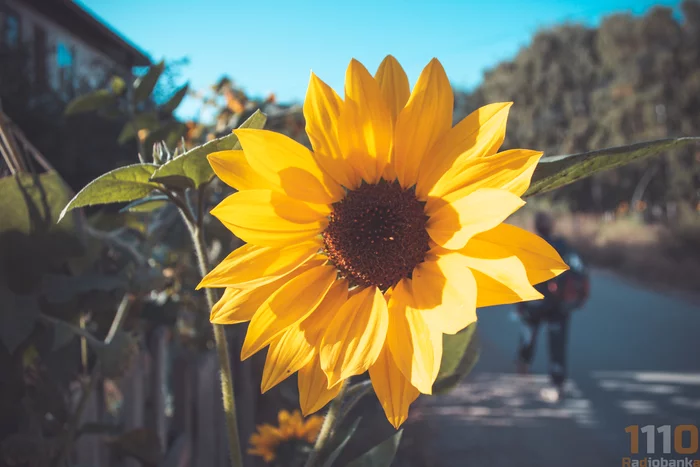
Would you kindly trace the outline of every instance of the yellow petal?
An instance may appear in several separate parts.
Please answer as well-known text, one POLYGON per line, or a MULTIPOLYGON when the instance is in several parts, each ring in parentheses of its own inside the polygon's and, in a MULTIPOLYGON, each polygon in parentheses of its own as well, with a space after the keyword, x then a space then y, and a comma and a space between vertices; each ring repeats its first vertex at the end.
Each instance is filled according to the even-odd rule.
POLYGON ((307 364, 316 353, 316 348, 320 343, 323 333, 334 317, 336 313, 347 299, 348 293, 348 282, 343 279, 334 282, 317 308, 304 320, 289 327, 281 337, 272 342, 268 350, 262 380, 262 392, 265 392, 307 364))
POLYGON ((477 308, 516 303, 523 301, 521 297, 511 291, 507 286, 484 274, 474 269, 473 274, 477 283, 478 290, 477 303, 477 308))
POLYGON ((261 189, 279 189, 262 177, 250 167, 242 150, 227 150, 209 154, 207 158, 215 174, 225 183, 238 190, 261 189))
MULTIPOLYGON (((253 316, 258 307, 241 307, 241 304, 248 302, 248 298, 251 294, 251 290, 243 290, 232 288, 227 288, 222 296, 213 307, 210 313, 210 322, 218 324, 235 324, 249 321, 253 316)), ((269 293, 273 293, 273 289, 269 288, 269 293)), ((259 292, 262 289, 255 289, 259 292)), ((264 301, 265 297, 260 302, 264 301)))
POLYGON ((424 318, 430 330, 430 334, 432 342, 434 358, 435 363, 433 367, 433 372, 431 376, 433 381, 437 379, 440 369, 443 353, 443 333, 441 329, 441 323, 435 320, 430 321, 432 317, 430 311, 426 312, 422 311, 424 318))
POLYGON ((354 168, 356 173, 367 182, 374 183, 378 180, 389 160, 392 138, 391 117, 378 84, 362 64, 353 59, 347 69, 345 85, 345 101, 339 117, 338 135, 341 149, 345 157, 354 168))
POLYGON ((265 179, 269 182, 281 188, 283 192, 293 198, 315 204, 330 204, 341 199, 344 195, 343 188, 323 170, 314 158, 314 154, 301 144, 280 133, 266 130, 240 129, 234 131, 240 142, 247 160, 251 167, 265 179))
POLYGON ((326 214, 316 210, 308 204, 269 190, 246 190, 229 196, 210 212, 237 236, 246 242, 262 246, 280 246, 292 244, 307 240, 321 232, 327 224, 326 214))
POLYGON ((382 175, 382 179, 389 181, 393 181, 397 179, 397 177, 393 164, 393 154, 390 158, 390 163, 387 164, 382 175))
POLYGON ((380 89, 391 115, 392 125, 396 122, 397 117, 408 101, 410 94, 409 80, 405 72, 397 60, 392 56, 388 54, 381 63, 375 75, 375 79, 379 85, 380 89))
POLYGON ((291 325, 280 337, 272 342, 268 350, 262 376, 261 387, 261 392, 264 393, 287 378, 307 364, 313 358, 315 351, 314 347, 308 342, 299 324, 291 325))
POLYGON ((317 307, 324 297, 335 279, 336 271, 334 267, 326 265, 314 267, 292 279, 274 293, 260 306, 250 322, 242 348, 240 359, 244 360, 267 345, 289 327, 303 320, 317 307))
POLYGON ((460 250, 464 255, 487 259, 496 259, 514 256, 520 260, 525 268, 530 284, 537 284, 553 278, 569 269, 555 249, 541 237, 518 227, 507 224, 501 224, 491 230, 478 234, 469 241, 464 249, 460 250))
POLYGON ((384 344, 388 326, 388 313, 386 301, 380 291, 375 287, 369 287, 352 296, 348 300, 340 309, 324 334, 320 350, 321 366, 328 377, 329 384, 333 385, 342 380, 365 372, 375 361, 384 344))
POLYGON ((433 376, 438 374, 433 371, 435 366, 440 364, 439 359, 435 362, 435 357, 430 329, 424 320, 423 315, 416 307, 409 280, 404 279, 397 284, 388 303, 389 317, 389 325, 386 342, 389 347, 397 365, 405 377, 409 379, 412 385, 425 394, 431 394, 434 381, 433 376))
POLYGON ((319 164, 332 178, 345 187, 353 187, 360 183, 352 168, 345 159, 340 147, 338 139, 338 120, 343 104, 342 100, 333 89, 312 73, 303 107, 303 111, 306 122, 306 130, 315 153, 315 157, 319 164))
POLYGON ((535 289, 529 282, 524 266, 516 256, 497 259, 485 259, 470 257, 466 257, 470 268, 474 271, 478 290, 477 307, 514 303, 522 301, 534 300, 543 298, 542 294, 535 289))
POLYGON ((217 324, 234 324, 242 322, 250 321, 259 307, 276 291, 293 278, 310 269, 318 266, 324 263, 326 259, 313 259, 308 261, 303 265, 286 275, 281 277, 273 282, 259 287, 245 289, 231 288, 226 289, 222 298, 216 303, 211 312, 210 321, 217 324))
POLYGON ((300 407, 304 417, 321 409, 329 402, 338 395, 343 383, 339 383, 330 388, 328 386, 328 381, 326 375, 321 369, 318 354, 305 366, 299 370, 298 377, 298 387, 300 399, 300 407))
POLYGON ((417 309, 422 310, 425 319, 429 326, 434 326, 443 333, 454 334, 460 331, 477 320, 476 310, 477 298, 477 286, 471 270, 468 268, 466 258, 457 253, 449 253, 441 256, 434 260, 428 260, 418 265, 414 270, 412 276, 412 289, 417 309))
POLYGON ((479 108, 460 122, 447 133, 422 161, 420 169, 420 174, 416 190, 419 197, 424 198, 434 190, 435 196, 445 192, 444 184, 449 184, 451 179, 460 173, 478 157, 487 156, 495 153, 503 142, 505 135, 506 123, 511 103, 495 103, 479 108))
POLYGON ((230 287, 243 288, 256 287, 270 283, 287 274, 314 257, 322 246, 318 239, 280 248, 262 247, 247 244, 235 250, 230 254, 201 280, 197 288, 206 287, 230 287))
POLYGON ((430 216, 426 226, 430 237, 439 245, 448 249, 454 250, 463 248, 469 239, 476 234, 492 229, 525 204, 521 198, 507 191, 488 188, 482 188, 461 198, 454 200, 440 207, 436 205, 433 212, 427 211, 430 216))
POLYGON ((454 97, 449 81, 441 64, 437 59, 432 59, 422 72, 405 107, 401 111, 396 122, 394 145, 394 166, 399 180, 404 188, 412 186, 416 183, 421 162, 424 157, 431 149, 450 129, 452 124, 454 97))
POLYGON ((445 193, 436 193, 440 198, 430 196, 427 201, 427 210, 431 210, 435 204, 444 201, 450 202, 455 199, 463 197, 481 188, 493 188, 508 191, 517 196, 522 196, 528 189, 532 175, 543 153, 536 151, 518 149, 501 152, 488 157, 475 158, 473 164, 468 166, 461 172, 453 177, 449 182, 442 185, 445 193))
POLYGON ((335 281, 329 290, 321 303, 300 325, 307 341, 316 347, 320 346, 323 335, 335 316, 346 301, 348 297, 348 282, 344 279, 340 279, 335 281))
POLYGON ((370 367, 369 372, 373 388, 384 410, 388 420, 397 430, 408 417, 408 411, 411 403, 417 399, 420 393, 409 381, 402 373, 396 365, 388 347, 389 346, 385 346, 374 364, 370 367))

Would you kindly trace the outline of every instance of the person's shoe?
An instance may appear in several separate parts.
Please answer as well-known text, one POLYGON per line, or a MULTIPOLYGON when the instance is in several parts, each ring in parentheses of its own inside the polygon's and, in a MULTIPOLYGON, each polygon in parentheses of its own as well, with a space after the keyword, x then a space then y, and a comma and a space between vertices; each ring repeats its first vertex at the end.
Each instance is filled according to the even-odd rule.
POLYGON ((564 394, 563 388, 559 386, 554 386, 550 387, 543 388, 540 392, 540 396, 542 400, 549 403, 554 404, 559 402, 563 398, 564 394))

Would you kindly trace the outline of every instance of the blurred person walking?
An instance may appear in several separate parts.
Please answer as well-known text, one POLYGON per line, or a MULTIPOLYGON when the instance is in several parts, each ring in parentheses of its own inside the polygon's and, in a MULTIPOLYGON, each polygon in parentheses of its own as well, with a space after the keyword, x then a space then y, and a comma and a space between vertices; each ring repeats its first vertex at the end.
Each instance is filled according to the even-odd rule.
POLYGON ((543 299, 517 304, 517 311, 521 324, 521 330, 517 356, 517 369, 519 374, 528 374, 532 363, 539 329, 544 324, 548 330, 549 358, 549 370, 552 386, 541 390, 541 397, 548 402, 558 402, 564 395, 564 387, 567 375, 567 358, 568 330, 571 312, 582 307, 589 296, 589 278, 586 268, 577 252, 562 238, 553 236, 554 218, 546 212, 537 212, 535 219, 535 228, 538 234, 555 248, 570 269, 557 277, 534 287, 544 295, 543 299))

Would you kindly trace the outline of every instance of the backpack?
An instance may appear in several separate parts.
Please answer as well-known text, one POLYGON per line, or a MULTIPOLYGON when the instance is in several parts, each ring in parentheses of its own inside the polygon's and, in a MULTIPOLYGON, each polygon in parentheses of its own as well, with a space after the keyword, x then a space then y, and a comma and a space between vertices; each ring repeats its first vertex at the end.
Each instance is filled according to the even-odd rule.
POLYGON ((556 278, 547 282, 547 289, 555 303, 567 311, 573 311, 582 308, 588 300, 590 293, 590 279, 587 269, 578 254, 574 251, 567 247, 560 253, 566 264, 569 265, 570 269, 561 274, 556 278))
POLYGON ((581 308, 587 302, 590 292, 590 281, 588 271, 580 257, 563 239, 554 239, 550 242, 570 269, 548 281, 535 285, 535 289, 543 294, 543 299, 526 302, 521 302, 518 306, 520 313, 527 319, 535 320, 552 317, 562 312, 567 313, 581 308))

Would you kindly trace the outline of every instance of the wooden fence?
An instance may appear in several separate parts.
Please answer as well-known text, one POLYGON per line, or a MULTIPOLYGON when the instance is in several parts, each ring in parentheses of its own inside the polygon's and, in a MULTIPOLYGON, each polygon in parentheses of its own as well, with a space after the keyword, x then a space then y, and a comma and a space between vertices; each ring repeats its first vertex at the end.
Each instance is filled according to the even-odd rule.
MULTIPOLYGON (((115 397, 102 383, 90 397, 80 426, 106 427, 118 425, 123 435, 110 434, 100 430, 90 430, 80 436, 75 445, 75 460, 78 467, 138 467, 145 465, 168 467, 228 467, 229 463, 225 421, 222 407, 217 355, 214 350, 198 353, 180 348, 172 341, 169 328, 162 327, 155 331, 129 371, 116 385, 121 402, 116 415, 108 409, 109 401, 115 397), (136 451, 140 460, 122 453, 136 451)), ((243 447, 254 429, 255 395, 250 393, 251 384, 239 384, 237 388, 239 427, 243 447)), ((249 365, 232 358, 235 363, 234 375, 239 382, 247 380, 250 373, 249 365)), ((234 336, 229 336, 229 348, 234 349, 241 348, 234 336)), ((249 466, 252 459, 244 459, 249 466)), ((78 392, 73 399, 81 397, 78 392)))

